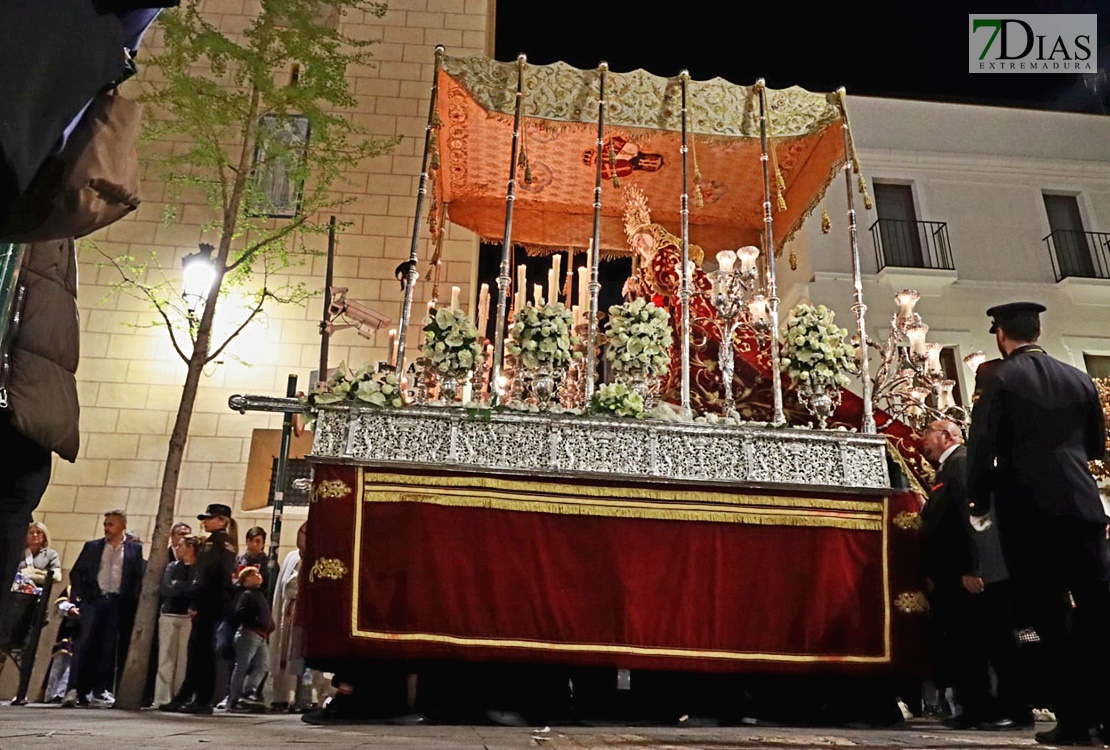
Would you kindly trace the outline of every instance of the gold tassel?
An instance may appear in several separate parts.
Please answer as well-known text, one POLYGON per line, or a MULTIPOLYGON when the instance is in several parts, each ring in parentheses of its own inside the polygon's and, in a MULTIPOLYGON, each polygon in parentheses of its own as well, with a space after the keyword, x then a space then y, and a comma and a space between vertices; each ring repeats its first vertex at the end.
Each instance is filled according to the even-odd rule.
POLYGON ((523 166, 524 170, 524 180, 525 184, 531 184, 533 180, 530 164, 526 151, 522 147, 520 153, 518 166, 523 166))
POLYGON ((867 210, 871 210, 873 206, 872 200, 869 194, 865 180, 861 172, 858 175, 858 180, 859 192, 863 195, 864 205, 867 210))
POLYGON ((779 191, 784 192, 786 188, 785 182, 784 178, 778 165, 776 163, 775 170, 775 174, 778 187, 779 191))
POLYGON ((616 189, 620 187, 620 180, 617 171, 615 153, 610 139, 608 149, 609 159, 613 175, 612 180, 613 185, 616 189))
POLYGON ((702 179, 698 162, 696 148, 696 139, 692 137, 690 138, 692 157, 693 155, 694 167, 695 199, 695 206, 698 208, 704 208, 704 198, 701 187, 702 179))
POLYGON ((798 262, 796 253, 792 248, 789 258, 789 262, 791 270, 796 271, 798 267, 798 262))
POLYGON ((786 211, 787 205, 783 196, 782 193, 778 193, 776 197, 777 199, 777 206, 779 211, 782 212, 786 211))
POLYGON ((829 234, 832 227, 830 218, 824 203, 822 202, 821 228, 822 234, 829 234))

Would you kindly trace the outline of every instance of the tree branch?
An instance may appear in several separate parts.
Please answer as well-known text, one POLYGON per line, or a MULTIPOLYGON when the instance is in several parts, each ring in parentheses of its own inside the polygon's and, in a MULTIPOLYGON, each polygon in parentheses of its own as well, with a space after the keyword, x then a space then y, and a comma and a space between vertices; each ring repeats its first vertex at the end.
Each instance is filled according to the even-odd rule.
POLYGON ((241 323, 225 340, 222 344, 205 359, 205 364, 217 359, 224 350, 262 311, 265 301, 273 295, 264 287, 260 293, 258 301, 254 308, 250 313, 241 323))
POLYGON ((173 324, 162 301, 155 296, 148 286, 131 277, 116 259, 98 248, 98 252, 110 262, 120 274, 124 284, 140 290, 162 318, 165 324, 171 340, 171 344, 178 355, 184 362, 188 363, 189 358, 184 352, 178 342, 173 324))

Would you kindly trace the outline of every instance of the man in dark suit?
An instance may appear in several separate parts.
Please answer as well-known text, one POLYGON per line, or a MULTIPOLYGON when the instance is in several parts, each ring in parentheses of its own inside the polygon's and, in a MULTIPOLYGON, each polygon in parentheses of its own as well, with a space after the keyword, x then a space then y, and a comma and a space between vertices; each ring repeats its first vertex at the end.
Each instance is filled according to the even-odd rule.
POLYGON ((1046 308, 1038 303, 1022 302, 995 306, 986 312, 993 318, 991 329, 1004 360, 983 378, 980 398, 975 407, 968 449, 969 510, 973 526, 982 529, 993 499, 1000 537, 1021 608, 1033 623, 1055 669, 1052 690, 1057 727, 1035 735, 1038 742, 1059 745, 1093 745, 1101 722, 1104 734, 1109 732, 1110 691, 1105 677, 1110 666, 1106 635, 1110 630, 1110 546, 1107 541, 1107 517, 1086 462, 1103 457, 1106 437, 1105 421, 1094 384, 1086 374, 1049 356, 1037 343, 1040 336, 1039 314, 1046 308))
POLYGON ((74 597, 81 601, 81 630, 74 650, 68 689, 61 706, 89 705, 88 695, 94 688, 103 690, 114 686, 117 673, 121 672, 128 648, 144 571, 141 544, 125 540, 126 514, 121 510, 108 510, 103 517, 104 538, 86 542, 69 575, 74 597))

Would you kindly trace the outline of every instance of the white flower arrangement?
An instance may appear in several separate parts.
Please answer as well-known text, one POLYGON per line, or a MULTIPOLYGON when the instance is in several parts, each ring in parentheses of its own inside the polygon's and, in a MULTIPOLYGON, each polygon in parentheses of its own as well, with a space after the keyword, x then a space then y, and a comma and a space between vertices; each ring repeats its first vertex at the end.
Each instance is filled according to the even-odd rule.
POLYGON ((376 373, 371 365, 365 365, 352 373, 347 368, 345 362, 341 362, 337 369, 329 378, 322 389, 317 390, 302 398, 303 402, 312 407, 340 404, 342 403, 367 404, 373 406, 389 408, 400 408, 403 404, 402 388, 396 373, 392 370, 376 373))
POLYGON ((572 359, 581 358, 581 353, 574 350, 580 339, 573 333, 573 318, 562 302, 552 302, 538 308, 530 304, 515 313, 509 333, 510 337, 508 347, 509 353, 519 358, 524 369, 533 370, 543 367, 560 369, 569 365, 572 359))
POLYGON ((835 313, 823 305, 814 306, 801 302, 792 309, 786 322, 781 349, 781 368, 795 383, 816 386, 835 385, 846 388, 850 383, 849 374, 855 370, 855 351, 848 339, 848 331, 834 324, 835 313))
POLYGON ((621 382, 602 385, 595 391, 590 403, 589 412, 595 414, 603 414, 621 417, 643 418, 645 414, 645 404, 641 395, 621 382))
POLYGON ((477 328, 464 311, 440 308, 424 320, 424 328, 425 340, 421 349, 423 356, 428 362, 432 370, 441 377, 457 378, 473 371, 482 361, 482 348, 477 328))
POLYGON ((670 348, 673 342, 673 335, 667 311, 658 307, 644 297, 624 304, 611 306, 609 310, 609 322, 606 332, 609 342, 605 357, 615 371, 625 373, 638 373, 648 377, 658 376, 666 372, 670 364, 670 348))

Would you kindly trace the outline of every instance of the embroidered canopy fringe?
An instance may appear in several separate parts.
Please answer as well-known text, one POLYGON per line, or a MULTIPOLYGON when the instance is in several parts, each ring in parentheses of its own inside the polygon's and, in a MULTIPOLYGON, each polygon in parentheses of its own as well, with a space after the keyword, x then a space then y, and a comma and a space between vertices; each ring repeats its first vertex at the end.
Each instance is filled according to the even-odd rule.
MULTIPOLYGON (((600 252, 606 258, 630 255, 622 221, 625 189, 633 184, 645 192, 655 221, 676 231, 681 222, 681 79, 652 76, 642 70, 607 74, 604 142, 598 154, 597 109, 600 70, 580 70, 561 62, 548 65, 524 64, 526 85, 522 105, 521 141, 526 143, 526 164, 518 165, 511 240, 535 255, 586 248, 593 233, 594 191, 598 158, 602 169, 600 252)), ((441 57, 436 106, 438 163, 433 165, 435 202, 451 204, 451 220, 493 243, 504 241, 507 176, 511 156, 518 62, 503 63, 484 57, 441 57)), ((758 242, 763 228, 763 196, 758 99, 755 86, 741 86, 719 79, 688 83, 689 133, 697 140, 696 193, 689 216, 690 242, 710 253, 758 242)), ((818 204, 844 162, 843 113, 836 94, 814 93, 793 87, 767 91, 775 186, 774 235, 777 255, 818 204)))

